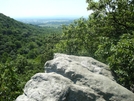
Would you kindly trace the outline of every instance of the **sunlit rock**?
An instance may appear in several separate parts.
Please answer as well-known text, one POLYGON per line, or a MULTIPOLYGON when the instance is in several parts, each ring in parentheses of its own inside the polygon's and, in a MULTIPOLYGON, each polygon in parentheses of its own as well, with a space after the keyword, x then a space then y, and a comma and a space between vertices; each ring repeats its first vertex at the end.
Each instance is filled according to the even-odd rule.
POLYGON ((104 64, 90 57, 75 56, 56 53, 53 60, 47 61, 45 64, 45 73, 38 73, 33 76, 26 84, 24 89, 24 93, 17 98, 16 101, 134 101, 134 94, 125 88, 115 82, 114 77, 111 72, 107 65, 104 64))

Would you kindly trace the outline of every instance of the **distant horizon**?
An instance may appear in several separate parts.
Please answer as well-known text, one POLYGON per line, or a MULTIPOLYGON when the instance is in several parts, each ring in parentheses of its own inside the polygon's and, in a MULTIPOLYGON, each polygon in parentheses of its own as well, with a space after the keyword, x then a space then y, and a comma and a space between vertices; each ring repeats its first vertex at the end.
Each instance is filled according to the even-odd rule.
MULTIPOLYGON (((78 19, 82 17, 84 18, 88 18, 88 16, 32 16, 28 17, 14 17, 14 19, 78 19)), ((9 15, 9 17, 10 17, 10 16, 9 15)))

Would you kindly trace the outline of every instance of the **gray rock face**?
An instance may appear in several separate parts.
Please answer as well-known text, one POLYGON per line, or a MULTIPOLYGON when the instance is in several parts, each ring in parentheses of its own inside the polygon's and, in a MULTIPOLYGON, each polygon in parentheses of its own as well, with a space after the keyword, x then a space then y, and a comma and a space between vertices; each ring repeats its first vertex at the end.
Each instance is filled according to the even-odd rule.
POLYGON ((53 60, 47 61, 45 64, 45 73, 40 73, 36 74, 27 82, 25 86, 23 95, 21 95, 15 100, 18 101, 134 101, 134 94, 125 88, 115 82, 114 77, 110 71, 107 65, 104 64, 90 57, 81 57, 56 53, 53 60))

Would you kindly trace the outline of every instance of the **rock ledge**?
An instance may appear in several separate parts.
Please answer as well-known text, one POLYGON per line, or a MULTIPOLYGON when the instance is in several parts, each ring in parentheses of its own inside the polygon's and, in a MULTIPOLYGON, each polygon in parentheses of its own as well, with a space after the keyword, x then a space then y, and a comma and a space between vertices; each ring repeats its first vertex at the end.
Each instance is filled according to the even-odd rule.
POLYGON ((90 57, 76 56, 57 53, 56 53, 53 60, 47 61, 45 64, 45 73, 38 73, 33 76, 26 84, 24 89, 24 93, 18 97, 17 97, 16 101, 134 101, 134 94, 125 88, 115 82, 114 77, 111 72, 107 65, 104 64, 90 57))

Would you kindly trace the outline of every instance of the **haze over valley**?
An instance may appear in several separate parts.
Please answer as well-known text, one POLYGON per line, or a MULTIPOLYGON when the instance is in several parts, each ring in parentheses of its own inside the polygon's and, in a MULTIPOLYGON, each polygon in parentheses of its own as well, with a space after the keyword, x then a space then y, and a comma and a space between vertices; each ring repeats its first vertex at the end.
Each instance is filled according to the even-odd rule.
POLYGON ((19 21, 27 24, 31 24, 43 27, 61 27, 63 25, 67 25, 71 24, 74 20, 78 19, 78 17, 33 17, 29 18, 14 18, 19 21))

